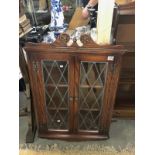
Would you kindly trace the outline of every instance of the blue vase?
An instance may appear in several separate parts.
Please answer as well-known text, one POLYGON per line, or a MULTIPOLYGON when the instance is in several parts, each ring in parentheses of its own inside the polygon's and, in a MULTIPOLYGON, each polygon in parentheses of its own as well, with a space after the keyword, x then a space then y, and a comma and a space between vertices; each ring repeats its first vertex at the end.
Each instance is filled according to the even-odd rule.
POLYGON ((51 0, 51 20, 50 27, 53 28, 63 28, 64 21, 64 17, 63 13, 61 0, 51 0))

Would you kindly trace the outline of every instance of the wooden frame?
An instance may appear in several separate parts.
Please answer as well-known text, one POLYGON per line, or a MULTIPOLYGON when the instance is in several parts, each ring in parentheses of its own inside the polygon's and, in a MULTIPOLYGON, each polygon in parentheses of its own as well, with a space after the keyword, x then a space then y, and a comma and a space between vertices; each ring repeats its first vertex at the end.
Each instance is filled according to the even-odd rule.
POLYGON ((115 98, 121 65, 121 60, 122 56, 126 50, 121 46, 118 45, 100 46, 94 43, 89 36, 85 35, 81 37, 81 41, 84 43, 84 47, 78 47, 75 42, 72 47, 67 47, 66 44, 69 38, 69 36, 65 34, 61 34, 54 44, 42 44, 28 43, 25 48, 28 58, 28 66, 30 77, 32 93, 34 101, 34 106, 36 117, 39 137, 57 139, 73 140, 96 139, 105 139, 109 138, 109 131, 115 98), (44 94, 42 69, 41 68, 41 60, 65 60, 69 61, 69 71, 70 69, 69 78, 70 78, 69 85, 70 98, 69 105, 70 113, 69 120, 70 124, 68 130, 50 130, 47 125, 47 118, 45 102, 44 94), (82 131, 78 130, 78 109, 79 103, 78 105, 79 99, 78 101, 79 96, 78 92, 79 84, 79 63, 84 60, 91 62, 108 62, 107 77, 105 84, 105 92, 103 96, 103 101, 101 109, 101 113, 99 117, 100 121, 99 126, 99 130, 93 131, 95 130, 89 131, 88 130, 82 131))

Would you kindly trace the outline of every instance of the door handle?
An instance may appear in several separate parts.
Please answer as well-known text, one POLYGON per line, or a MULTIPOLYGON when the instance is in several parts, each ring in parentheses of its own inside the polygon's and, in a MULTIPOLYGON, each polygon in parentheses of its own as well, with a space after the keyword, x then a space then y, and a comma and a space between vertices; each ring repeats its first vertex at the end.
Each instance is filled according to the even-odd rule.
POLYGON ((70 96, 69 99, 69 101, 73 101, 73 97, 70 96))
POLYGON ((75 97, 76 102, 79 98, 77 97, 75 97))
POLYGON ((76 101, 80 98, 76 97, 71 97, 70 95, 69 100, 69 101, 73 101, 74 98, 76 101))

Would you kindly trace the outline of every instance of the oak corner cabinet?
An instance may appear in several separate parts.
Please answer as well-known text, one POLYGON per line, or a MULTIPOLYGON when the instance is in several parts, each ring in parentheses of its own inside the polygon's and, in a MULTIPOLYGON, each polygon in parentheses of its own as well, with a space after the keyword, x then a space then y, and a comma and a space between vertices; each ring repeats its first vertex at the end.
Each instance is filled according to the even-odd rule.
POLYGON ((61 35, 55 42, 54 44, 32 43, 28 43, 25 48, 28 60, 28 68, 33 99, 33 103, 37 125, 38 136, 44 138, 70 140, 86 140, 109 139, 109 130, 111 122, 113 106, 114 106, 115 99, 121 64, 121 59, 125 49, 121 46, 116 45, 102 46, 97 45, 86 35, 81 39, 84 43, 84 47, 78 47, 75 42, 71 47, 66 47, 67 35, 61 35))

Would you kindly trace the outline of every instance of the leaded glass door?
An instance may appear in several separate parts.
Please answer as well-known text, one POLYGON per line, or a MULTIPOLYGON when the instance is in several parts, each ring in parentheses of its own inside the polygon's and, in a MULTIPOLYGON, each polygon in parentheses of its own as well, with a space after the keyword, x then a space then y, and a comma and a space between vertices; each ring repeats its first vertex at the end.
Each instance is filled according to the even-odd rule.
POLYGON ((84 58, 79 61, 79 77, 78 95, 78 122, 77 120, 78 126, 77 124, 79 133, 80 132, 87 131, 99 131, 100 129, 101 122, 100 121, 100 117, 103 111, 104 97, 105 86, 106 82, 108 66, 108 62, 104 61, 90 61, 88 56, 88 60, 86 57, 86 59, 84 58))
POLYGON ((73 115, 71 110, 72 108, 72 100, 70 100, 70 96, 73 96, 73 91, 71 87, 72 79, 70 79, 70 75, 72 75, 72 71, 74 73, 72 69, 73 66, 70 63, 72 62, 70 57, 69 56, 63 57, 63 59, 59 56, 55 57, 52 57, 52 59, 42 59, 40 63, 41 63, 42 75, 42 82, 44 98, 44 105, 46 113, 47 125, 47 129, 53 131, 68 131, 72 130, 72 123, 70 119, 73 115))

